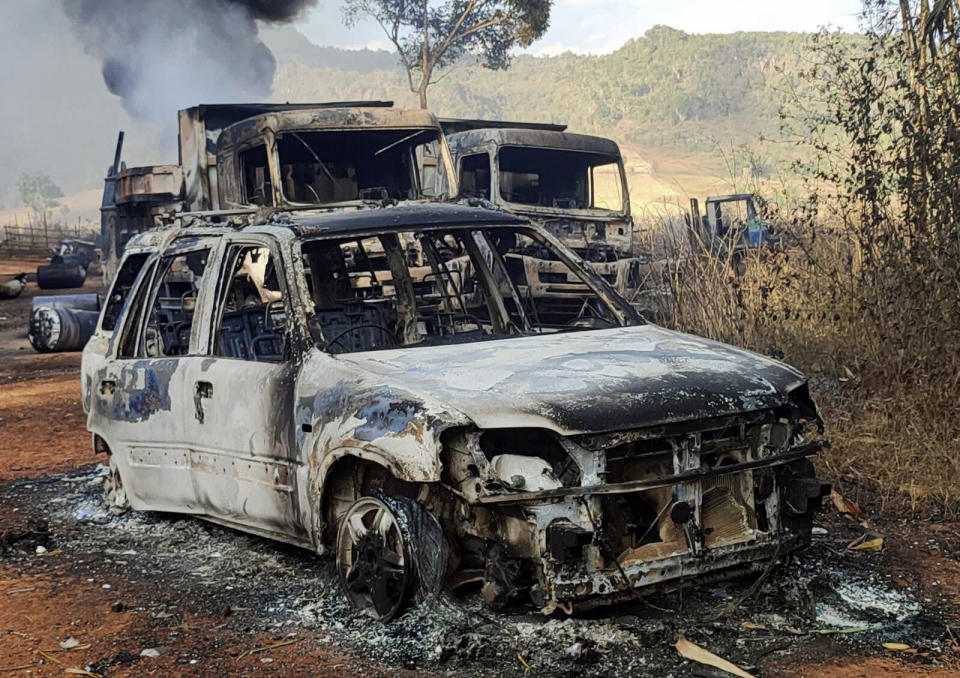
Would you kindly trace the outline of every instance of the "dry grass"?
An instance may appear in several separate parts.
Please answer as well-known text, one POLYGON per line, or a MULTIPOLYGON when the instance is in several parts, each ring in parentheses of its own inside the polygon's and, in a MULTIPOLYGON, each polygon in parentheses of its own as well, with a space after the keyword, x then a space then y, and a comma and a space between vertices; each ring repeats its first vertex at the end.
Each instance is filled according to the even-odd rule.
MULTIPOLYGON (((677 263, 666 269, 661 283, 668 288, 671 302, 666 317, 673 327, 773 355, 806 370, 813 378, 815 394, 823 410, 833 447, 820 456, 820 468, 828 479, 851 481, 869 489, 888 509, 957 514, 960 504, 960 405, 956 394, 960 376, 960 362, 946 315, 956 300, 956 291, 931 289, 928 279, 913 276, 877 287, 874 276, 863 276, 863 262, 851 240, 838 232, 818 234, 817 238, 790 238, 791 246, 782 250, 754 249, 742 255, 715 250, 674 227, 672 233, 683 233, 652 245, 677 263)), ((671 232, 661 227, 653 232, 671 232)))

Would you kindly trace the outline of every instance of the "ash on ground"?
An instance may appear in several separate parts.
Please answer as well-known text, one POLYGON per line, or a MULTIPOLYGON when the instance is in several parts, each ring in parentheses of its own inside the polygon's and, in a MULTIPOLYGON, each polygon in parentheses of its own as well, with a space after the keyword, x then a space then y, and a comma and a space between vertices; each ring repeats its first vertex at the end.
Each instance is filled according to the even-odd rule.
POLYGON ((112 514, 100 499, 104 468, 31 481, 19 481, 0 488, 0 499, 28 514, 33 527, 18 540, 0 546, 0 559, 28 568, 37 546, 60 549, 68 575, 144 583, 161 594, 144 609, 154 617, 169 618, 194 610, 219 610, 229 624, 251 633, 270 632, 276 637, 307 634, 314 643, 332 643, 391 668, 419 668, 436 674, 518 676, 536 673, 564 676, 690 676, 691 666, 679 657, 673 646, 679 634, 751 672, 765 660, 824 638, 868 652, 879 652, 882 642, 901 642, 939 654, 945 641, 945 627, 909 587, 901 589, 877 570, 877 554, 845 553, 845 539, 828 534, 815 536, 813 545, 772 570, 761 583, 743 580, 693 587, 571 617, 545 617, 535 612, 503 615, 486 610, 477 595, 458 598, 439 596, 413 609, 393 623, 381 624, 351 609, 339 589, 331 559, 186 517, 151 513, 112 514))

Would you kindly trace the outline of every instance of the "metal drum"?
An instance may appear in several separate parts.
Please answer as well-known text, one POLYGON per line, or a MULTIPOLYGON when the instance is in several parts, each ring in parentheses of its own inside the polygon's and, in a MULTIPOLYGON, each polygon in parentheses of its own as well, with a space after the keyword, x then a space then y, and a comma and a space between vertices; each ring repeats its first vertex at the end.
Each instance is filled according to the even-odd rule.
POLYGON ((32 301, 32 310, 42 306, 99 312, 101 310, 102 300, 99 295, 91 293, 85 294, 55 295, 34 297, 32 301))
POLYGON ((51 264, 38 266, 36 274, 38 287, 42 289, 65 289, 82 287, 86 277, 86 271, 84 267, 78 264, 51 264))

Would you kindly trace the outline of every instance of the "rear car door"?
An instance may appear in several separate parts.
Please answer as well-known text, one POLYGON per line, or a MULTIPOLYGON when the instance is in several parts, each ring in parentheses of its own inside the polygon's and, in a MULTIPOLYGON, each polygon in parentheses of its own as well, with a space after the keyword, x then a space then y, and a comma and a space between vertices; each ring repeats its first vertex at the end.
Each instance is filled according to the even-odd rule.
POLYGON ((299 461, 293 441, 294 388, 296 369, 291 353, 285 318, 290 317, 289 302, 277 243, 269 235, 239 234, 226 238, 203 351, 189 360, 185 377, 194 408, 182 423, 190 442, 196 496, 205 513, 214 520, 295 543, 308 543, 298 500, 296 473, 299 461))
POLYGON ((91 430, 102 435, 114 453, 132 508, 192 513, 200 512, 192 478, 189 439, 190 431, 181 423, 193 414, 192 401, 186 397, 185 369, 203 316, 197 311, 205 302, 205 275, 216 248, 216 240, 194 238, 181 245, 175 243, 162 254, 146 264, 113 338, 109 356, 95 375, 91 390, 91 430))

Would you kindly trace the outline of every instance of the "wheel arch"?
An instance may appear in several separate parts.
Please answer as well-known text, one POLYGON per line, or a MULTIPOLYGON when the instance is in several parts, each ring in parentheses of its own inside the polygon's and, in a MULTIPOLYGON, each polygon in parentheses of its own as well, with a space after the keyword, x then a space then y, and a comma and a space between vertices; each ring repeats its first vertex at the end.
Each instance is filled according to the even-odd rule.
MULTIPOLYGON (((342 454, 328 455, 329 462, 325 464, 317 494, 317 542, 322 549, 330 548, 334 543, 339 519, 354 502, 365 496, 374 496, 381 491, 385 494, 395 494, 416 498, 423 480, 398 473, 397 464, 391 464, 387 457, 367 451, 361 455, 357 450, 345 449, 342 454)), ((433 479, 424 479, 427 483, 433 479)))
POLYGON ((104 455, 108 458, 112 456, 114 448, 103 435, 97 432, 91 432, 92 448, 94 455, 104 455))

